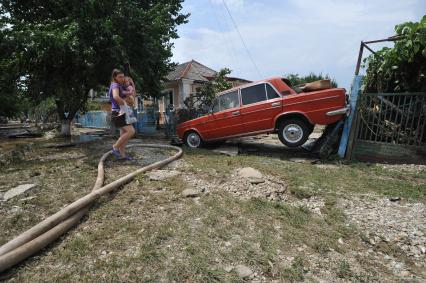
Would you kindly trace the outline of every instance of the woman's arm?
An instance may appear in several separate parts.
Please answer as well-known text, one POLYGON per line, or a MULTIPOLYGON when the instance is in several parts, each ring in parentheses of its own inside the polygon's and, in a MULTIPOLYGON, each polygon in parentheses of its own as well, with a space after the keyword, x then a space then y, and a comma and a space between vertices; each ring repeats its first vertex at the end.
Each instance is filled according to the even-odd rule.
POLYGON ((117 88, 115 88, 112 90, 113 98, 117 103, 117 104, 122 105, 124 105, 124 100, 120 97, 119 93, 119 89, 117 88))

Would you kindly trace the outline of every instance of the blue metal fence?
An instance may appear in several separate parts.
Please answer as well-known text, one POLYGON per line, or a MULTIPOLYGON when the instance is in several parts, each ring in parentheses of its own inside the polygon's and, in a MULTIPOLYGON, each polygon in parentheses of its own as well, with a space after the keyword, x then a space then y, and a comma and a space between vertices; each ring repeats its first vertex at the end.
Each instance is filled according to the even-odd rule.
MULTIPOLYGON (((83 127, 91 128, 106 129, 111 129, 110 116, 109 112, 105 111, 90 111, 83 114, 77 114, 75 118, 75 122, 79 124, 83 127)), ((156 132, 157 113, 154 108, 145 108, 143 112, 140 112, 136 114, 138 121, 134 125, 137 133, 148 134, 152 134, 156 132)))
POLYGON ((90 111, 83 114, 77 114, 75 118, 75 122, 80 124, 84 127, 93 128, 105 129, 109 129, 110 127, 110 123, 108 117, 108 112, 104 111, 90 111))

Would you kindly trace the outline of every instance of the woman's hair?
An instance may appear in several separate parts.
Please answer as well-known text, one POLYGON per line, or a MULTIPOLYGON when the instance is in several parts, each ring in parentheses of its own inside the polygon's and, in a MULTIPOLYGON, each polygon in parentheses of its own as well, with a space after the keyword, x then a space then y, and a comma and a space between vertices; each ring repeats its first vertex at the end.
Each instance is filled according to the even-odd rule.
POLYGON ((114 82, 115 82, 115 78, 120 74, 124 74, 121 70, 117 69, 113 69, 111 77, 111 81, 114 82))

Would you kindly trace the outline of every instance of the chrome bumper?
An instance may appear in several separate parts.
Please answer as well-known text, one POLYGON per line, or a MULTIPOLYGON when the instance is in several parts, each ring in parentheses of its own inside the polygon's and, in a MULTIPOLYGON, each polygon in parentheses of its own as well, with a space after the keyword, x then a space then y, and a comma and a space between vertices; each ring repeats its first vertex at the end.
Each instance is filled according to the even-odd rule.
POLYGON ((347 116, 350 112, 350 106, 348 105, 347 107, 336 110, 330 111, 325 114, 328 116, 333 116, 346 114, 347 116))

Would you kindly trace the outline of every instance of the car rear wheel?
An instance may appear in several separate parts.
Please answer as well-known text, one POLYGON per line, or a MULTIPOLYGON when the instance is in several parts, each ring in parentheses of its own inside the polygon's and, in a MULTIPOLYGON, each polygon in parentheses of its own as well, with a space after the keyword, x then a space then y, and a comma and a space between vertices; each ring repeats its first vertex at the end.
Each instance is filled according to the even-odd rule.
POLYGON ((193 149, 198 148, 202 146, 203 142, 200 135, 196 132, 192 131, 185 134, 184 138, 184 142, 188 147, 193 149))
POLYGON ((290 119, 282 122, 278 129, 278 135, 281 142, 285 145, 289 147, 297 147, 304 144, 308 138, 310 133, 311 125, 309 125, 305 122, 299 119, 290 119))

